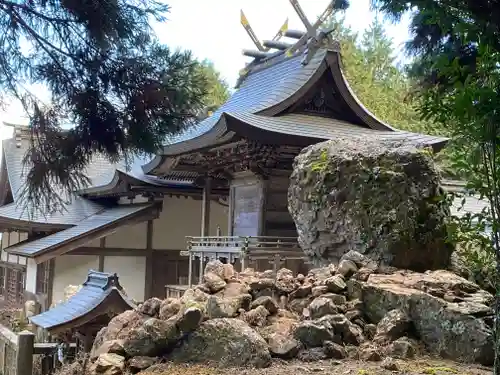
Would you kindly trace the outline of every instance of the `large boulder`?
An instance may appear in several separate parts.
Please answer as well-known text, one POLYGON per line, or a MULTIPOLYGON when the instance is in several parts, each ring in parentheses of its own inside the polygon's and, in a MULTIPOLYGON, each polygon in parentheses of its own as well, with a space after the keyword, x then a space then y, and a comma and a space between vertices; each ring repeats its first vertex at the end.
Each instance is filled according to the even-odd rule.
POLYGON ((433 271, 424 273, 400 272, 388 275, 372 274, 362 289, 362 296, 365 308, 365 313, 371 321, 378 322, 377 333, 390 330, 397 334, 394 338, 402 334, 410 320, 417 335, 432 353, 449 358, 492 365, 494 358, 492 321, 493 323, 492 295, 482 290, 475 284, 448 271, 433 271), (394 322, 397 315, 400 322, 394 322))
POLYGON ((213 362, 222 367, 245 366, 262 367, 266 367, 270 365, 271 359, 267 343, 259 334, 240 319, 219 318, 206 321, 195 331, 190 334, 179 348, 175 349, 171 354, 169 358, 175 361, 204 363, 213 362))
POLYGON ((382 264, 420 271, 443 268, 448 264, 452 248, 446 241, 445 219, 449 214, 449 208, 443 197, 443 191, 440 187, 440 177, 429 153, 412 144, 356 139, 337 139, 307 147, 296 157, 288 194, 288 206, 297 228, 300 245, 315 264, 338 263, 343 255, 351 250, 355 250, 382 264))

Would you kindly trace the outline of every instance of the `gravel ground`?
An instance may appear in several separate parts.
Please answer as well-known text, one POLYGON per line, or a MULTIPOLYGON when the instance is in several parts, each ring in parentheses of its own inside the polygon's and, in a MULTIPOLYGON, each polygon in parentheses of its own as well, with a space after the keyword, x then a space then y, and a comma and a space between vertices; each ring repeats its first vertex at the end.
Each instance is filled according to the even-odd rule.
POLYGON ((384 368, 385 362, 366 362, 349 360, 337 361, 332 360, 315 362, 313 363, 274 361, 271 367, 263 369, 246 368, 230 369, 218 369, 214 367, 197 365, 176 365, 167 363, 154 366, 154 369, 143 371, 141 375, 155 374, 170 375, 300 375, 304 374, 333 375, 388 375, 400 374, 415 375, 419 374, 440 375, 450 375, 454 374, 467 375, 491 375, 493 369, 479 366, 463 364, 441 360, 423 358, 416 360, 395 360, 391 361, 396 365, 392 370, 384 368))

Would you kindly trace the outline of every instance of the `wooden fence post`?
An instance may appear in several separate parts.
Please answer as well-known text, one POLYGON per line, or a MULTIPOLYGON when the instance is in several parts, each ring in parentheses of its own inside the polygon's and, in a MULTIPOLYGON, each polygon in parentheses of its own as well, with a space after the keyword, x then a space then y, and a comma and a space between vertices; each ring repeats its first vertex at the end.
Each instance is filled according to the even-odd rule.
POLYGON ((18 334, 18 342, 16 356, 16 375, 32 375, 33 369, 34 340, 35 336, 32 332, 24 330, 18 334))

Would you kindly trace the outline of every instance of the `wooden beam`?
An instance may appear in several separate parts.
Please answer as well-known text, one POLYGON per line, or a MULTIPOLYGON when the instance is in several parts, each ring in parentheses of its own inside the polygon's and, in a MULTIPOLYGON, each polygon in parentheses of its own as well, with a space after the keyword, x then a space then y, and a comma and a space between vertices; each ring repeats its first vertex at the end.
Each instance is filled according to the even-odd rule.
POLYGON ((49 268, 48 273, 49 271, 48 280, 48 287, 47 300, 48 304, 47 309, 52 303, 54 282, 55 268, 55 259, 51 259, 48 266, 49 268))
MULTIPOLYGON (((210 220, 210 205, 211 185, 212 181, 210 176, 208 176, 205 181, 205 185, 203 190, 202 209, 201 236, 209 236, 210 220)), ((200 257, 199 263, 200 261, 199 278, 201 284, 203 277, 204 267, 203 263, 204 261, 203 257, 200 257)))
MULTIPOLYGON (((77 249, 73 250, 68 253, 70 255, 98 255, 102 254, 105 256, 147 256, 147 249, 131 248, 110 248, 108 247, 103 249, 99 247, 86 247, 84 246, 77 249)), ((184 256, 179 255, 180 251, 184 251, 185 249, 180 250, 178 249, 152 249, 151 252, 164 252, 171 256, 173 260, 182 260, 188 259, 184 256)))
MULTIPOLYGON (((104 267, 105 255, 102 253, 100 253, 98 259, 98 271, 100 272, 104 272, 104 267)), ((106 247, 106 237, 104 237, 100 239, 100 248, 103 249, 106 247)))
POLYGON ((144 298, 145 300, 151 298, 153 294, 153 245, 154 225, 154 221, 150 220, 147 224, 146 250, 146 256, 145 279, 145 285, 144 298))

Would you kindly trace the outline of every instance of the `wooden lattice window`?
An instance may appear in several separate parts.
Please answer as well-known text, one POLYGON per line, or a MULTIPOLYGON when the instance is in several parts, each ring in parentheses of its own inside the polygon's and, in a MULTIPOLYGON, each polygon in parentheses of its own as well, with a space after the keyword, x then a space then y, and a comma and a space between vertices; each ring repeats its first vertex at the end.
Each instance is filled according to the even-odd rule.
POLYGON ((6 277, 6 300, 9 305, 19 305, 23 303, 24 297, 24 287, 25 273, 23 269, 13 268, 7 268, 6 277))
POLYGON ((38 294, 48 294, 49 290, 50 270, 50 262, 43 262, 45 263, 38 264, 37 269, 36 292, 38 294))

